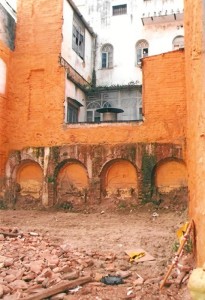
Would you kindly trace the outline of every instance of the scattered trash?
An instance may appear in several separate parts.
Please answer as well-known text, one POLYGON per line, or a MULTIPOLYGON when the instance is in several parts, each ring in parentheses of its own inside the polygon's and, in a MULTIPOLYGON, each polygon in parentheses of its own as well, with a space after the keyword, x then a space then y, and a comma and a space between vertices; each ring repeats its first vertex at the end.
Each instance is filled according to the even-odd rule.
POLYGON ((133 290, 129 290, 127 293, 127 296, 131 296, 129 295, 133 294, 133 290))
POLYGON ((35 232, 30 232, 28 233, 32 236, 39 236, 39 234, 35 232))
POLYGON ((188 227, 189 223, 190 222, 187 222, 181 226, 177 231, 177 236, 179 240, 180 244, 183 239, 188 227))
POLYGON ((159 214, 155 212, 152 214, 152 217, 157 218, 155 217, 159 217, 159 214))
POLYGON ((69 292, 74 293, 78 292, 82 287, 83 286, 77 286, 77 287, 69 290, 69 292))
POLYGON ((145 252, 132 252, 134 253, 130 253, 130 262, 134 262, 132 261, 142 258, 144 255, 145 257, 145 252))
POLYGON ((144 250, 140 248, 139 249, 135 249, 127 250, 124 252, 130 257, 130 261, 140 262, 149 261, 155 260, 155 258, 149 254, 149 253, 144 250))
POLYGON ((100 281, 105 284, 110 285, 115 285, 122 284, 124 283, 122 277, 120 276, 113 276, 110 275, 102 277, 100 281))

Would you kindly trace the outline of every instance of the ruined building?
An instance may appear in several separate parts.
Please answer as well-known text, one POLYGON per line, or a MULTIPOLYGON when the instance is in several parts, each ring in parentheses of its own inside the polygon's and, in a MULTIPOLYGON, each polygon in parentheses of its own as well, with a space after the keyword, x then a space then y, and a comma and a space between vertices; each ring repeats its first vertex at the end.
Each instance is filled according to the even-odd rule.
POLYGON ((48 206, 70 202, 73 206, 95 204, 115 199, 116 206, 121 200, 137 204, 141 201, 147 201, 160 197, 159 193, 166 193, 176 190, 180 193, 186 193, 187 180, 185 162, 185 136, 184 132, 185 120, 184 65, 184 54, 182 50, 156 56, 147 57, 143 63, 143 70, 146 80, 143 84, 143 103, 142 112, 144 119, 135 117, 129 118, 131 114, 136 116, 136 100, 141 91, 141 85, 129 84, 108 87, 108 91, 103 87, 98 87, 93 84, 93 73, 95 73, 95 54, 96 34, 81 15, 72 1, 53 2, 49 4, 45 1, 18 1, 18 18, 15 45, 15 50, 10 53, 2 44, 2 53, 7 52, 8 60, 2 59, 9 74, 5 91, 2 95, 2 99, 7 99, 3 112, 5 139, 1 152, 2 184, 2 197, 11 202, 19 203, 33 201, 48 206), (104 116, 91 118, 95 111, 104 116), (122 112, 125 116, 120 121, 117 115, 122 112), (173 61, 177 61, 172 69, 173 61), (178 85, 174 84, 178 77, 178 85), (157 84, 161 89, 156 89, 157 84))
MULTIPOLYGON (((107 95, 102 96, 102 87, 95 86, 99 77, 95 58, 96 54, 95 49, 96 38, 95 28, 91 28, 71 0, 58 1, 32 0, 18 1, 18 11, 16 32, 14 48, 15 17, 12 11, 4 6, 2 0, 0 6, 0 192, 1 202, 11 206, 33 203, 37 205, 51 206, 69 202, 74 206, 99 204, 108 201, 118 205, 119 201, 133 204, 167 198, 176 201, 186 194, 188 169, 189 203, 190 216, 195 220, 196 240, 198 265, 203 265, 205 258, 204 250, 205 241, 204 234, 205 192, 204 183, 205 171, 204 130, 205 126, 204 107, 204 35, 205 29, 203 21, 205 8, 202 0, 197 1, 185 0, 185 36, 186 52, 179 50, 143 58, 142 63, 142 118, 118 120, 119 110, 112 111, 113 104, 107 101, 107 95), (100 94, 100 104, 110 103, 102 107, 105 110, 95 117, 95 107, 89 106, 94 92, 100 94)), ((124 91, 132 93, 135 88, 138 98, 141 92, 140 83, 127 86, 123 83, 119 86, 113 99, 120 99, 113 108, 125 110, 116 105, 126 99, 123 95, 124 91)), ((103 51, 104 63, 109 57, 109 51, 103 51)), ((109 92, 117 87, 106 87, 109 92)), ((141 72, 136 65, 136 73, 141 72)), ((116 6, 125 4, 116 2, 116 6)), ((155 2, 147 1, 147 5, 155 2)))
MULTIPOLYGON (((187 162, 194 171, 192 175, 196 177, 195 158, 203 147, 192 149, 191 141, 197 127, 196 120, 200 109, 200 105, 193 108, 191 103, 188 110, 191 121, 187 126, 187 101, 196 89, 190 81, 189 76, 185 77, 185 65, 190 75, 194 58, 200 64, 199 53, 192 46, 192 39, 188 40, 186 46, 193 54, 185 57, 183 48, 172 52, 173 41, 170 37, 170 48, 164 49, 167 53, 156 53, 146 34, 139 36, 136 29, 136 40, 132 37, 132 44, 128 44, 133 62, 132 75, 136 72, 136 76, 130 76, 125 63, 120 72, 116 63, 122 61, 114 55, 120 45, 104 37, 99 37, 98 29, 87 22, 73 1, 18 0, 17 24, 15 34, 15 46, 13 48, 15 20, 10 12, 0 3, 0 21, 1 25, 0 46, 0 190, 1 202, 13 207, 31 205, 48 207, 65 205, 75 207, 105 203, 115 205, 137 205, 142 202, 163 200, 176 202, 180 199, 187 199, 187 162), (148 57, 144 48, 137 48, 140 39, 149 41, 148 57), (187 127, 189 152, 187 157, 187 127), (190 110, 197 112, 193 119, 190 110), (138 62, 139 54, 145 57, 138 62), (188 83, 188 90, 185 84, 186 79, 188 83), (192 150, 195 155, 191 156, 192 150)), ((142 15, 143 29, 147 22, 160 21, 160 25, 154 24, 156 31, 157 25, 162 26, 161 15, 142 15)), ((127 13, 126 26, 135 21, 134 17, 135 1, 130 1, 133 5, 133 18, 127 1, 127 13)), ((188 24, 192 19, 189 14, 196 14, 198 8, 196 3, 196 11, 187 10, 187 28, 195 34, 196 26, 188 24)), ((191 201, 198 184, 196 179, 189 178, 191 189, 191 201)), ((109 22, 117 22, 118 15, 112 15, 117 8, 110 7, 109 22)), ((181 9, 178 16, 174 13, 169 16, 181 25, 181 9)), ((199 234, 203 231, 199 221, 195 216, 199 234)), ((173 30, 179 31, 179 36, 183 36, 181 27, 173 30)), ((114 6, 125 5, 116 2, 114 6)), ((190 2, 186 0, 188 9, 190 2)), ((194 71, 199 72, 199 66, 194 71)))

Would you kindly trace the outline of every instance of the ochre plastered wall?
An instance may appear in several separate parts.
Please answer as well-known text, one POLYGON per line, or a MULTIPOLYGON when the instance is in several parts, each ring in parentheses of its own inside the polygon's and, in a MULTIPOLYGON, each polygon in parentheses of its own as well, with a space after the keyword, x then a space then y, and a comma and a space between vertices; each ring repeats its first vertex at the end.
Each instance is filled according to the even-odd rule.
POLYGON ((11 116, 10 131, 12 135, 10 139, 10 149, 15 150, 27 147, 52 146, 66 144, 113 144, 137 142, 166 142, 184 145, 186 113, 185 96, 184 55, 183 51, 178 51, 146 58, 143 64, 144 85, 143 96, 144 122, 134 123, 97 124, 93 125, 83 124, 64 124, 64 104, 65 79, 64 69, 58 65, 58 57, 61 41, 61 8, 58 1, 40 1, 44 6, 47 2, 47 16, 36 17, 37 11, 41 14, 41 10, 31 11, 30 7, 33 1, 29 0, 25 4, 21 4, 19 10, 19 22, 17 28, 16 50, 12 60, 12 77, 17 79, 10 84, 9 96, 11 116), (27 34, 27 28, 35 28, 35 39, 31 34, 27 34), (46 27, 45 18, 49 26, 52 19, 52 31, 41 29, 46 27), (50 9, 57 6, 54 12, 50 9), (49 46, 48 50, 45 44, 49 46))
POLYGON ((56 144, 56 134, 63 131, 64 111, 65 76, 64 71, 58 64, 58 57, 60 53, 62 36, 61 37, 62 21, 62 1, 55 0, 51 1, 40 0, 34 1, 18 1, 18 21, 16 35, 16 46, 12 57, 10 78, 11 77, 9 88, 9 100, 10 122, 9 130, 10 134, 10 149, 21 148, 25 146, 53 144, 56 144))
POLYGON ((204 25, 205 13, 204 1, 200 0, 195 1, 189 0, 185 0, 185 34, 186 56, 186 85, 187 107, 187 161, 189 178, 189 203, 190 217, 194 219, 196 230, 197 264, 202 266, 205 261, 205 236, 204 232, 205 228, 205 148, 205 87, 204 80, 205 70, 204 66, 205 60, 205 54, 204 50, 205 46, 205 30, 204 25))
POLYGON ((145 119, 145 123, 147 138, 157 142, 163 141, 175 143, 182 143, 185 138, 186 114, 185 91, 185 68, 184 51, 181 50, 171 52, 149 57, 143 60, 143 111, 145 119))
MULTIPOLYGON (((49 177, 48 170, 52 169, 52 161, 46 151, 51 152, 57 148, 59 152, 66 146, 68 154, 74 146, 81 152, 82 147, 94 146, 95 151, 101 151, 105 145, 111 153, 113 145, 119 147, 120 156, 113 155, 112 159, 128 157, 134 152, 137 160, 141 159, 139 163, 143 170, 145 164, 149 170, 155 165, 154 161, 159 155, 160 158, 175 157, 175 151, 180 159, 185 159, 185 135, 186 117, 184 59, 184 52, 180 50, 143 59, 143 106, 144 118, 143 122, 92 124, 64 124, 65 80, 66 76, 65 71, 59 64, 58 59, 61 47, 62 37, 62 26, 63 2, 55 0, 48 1, 44 0, 35 1, 31 0, 18 0, 18 20, 16 36, 16 47, 11 60, 10 77, 8 93, 8 107, 9 113, 8 132, 10 156, 7 166, 13 165, 12 153, 16 154, 18 163, 22 161, 24 156, 24 148, 39 153, 33 156, 39 161, 40 157, 39 152, 44 152, 42 165, 44 177, 42 201, 47 205, 50 196, 49 187, 54 183, 49 181, 53 175, 49 177), (152 144, 156 144, 156 149, 160 148, 160 155, 157 150, 152 151, 152 144), (133 151, 126 150, 134 145, 133 151), (146 151, 141 149, 145 146, 146 151)), ((82 151, 83 160, 94 159, 99 156, 93 167, 98 169, 99 177, 99 166, 103 167, 100 163, 102 159, 100 153, 94 153, 92 157, 82 151)), ((100 193, 100 185, 99 178, 92 175, 91 192, 100 193), (95 188, 95 181, 98 185, 98 189, 95 188)), ((143 183, 147 190, 143 190, 144 194, 150 193, 148 187, 150 183, 151 175, 146 172, 143 183)), ((11 178, 13 168, 6 174, 11 178)), ((71 159, 76 158, 74 153, 67 157, 71 159)), ((54 191, 51 193, 55 199, 54 191)), ((108 163, 105 159, 102 163, 108 163)))
POLYGON ((175 160, 167 161, 166 160, 156 168, 155 177, 155 185, 161 193, 165 192, 169 192, 172 190, 183 187, 187 187, 187 172, 185 164, 179 161, 175 160))
POLYGON ((21 186, 20 195, 24 196, 28 195, 32 195, 33 198, 38 199, 39 199, 42 194, 43 173, 42 169, 41 168, 36 162, 28 161, 19 166, 17 170, 16 178, 17 183, 21 186))
POLYGON ((4 176, 5 171, 5 167, 8 154, 8 146, 7 129, 7 125, 9 120, 8 117, 8 112, 7 108, 8 102, 8 94, 7 96, 8 85, 9 75, 8 77, 9 72, 10 60, 11 52, 5 44, 3 44, 0 40, 0 57, 2 64, 2 65, 6 67, 6 74, 3 72, 5 69, 0 71, 2 72, 0 75, 1 76, 1 81, 5 81, 2 78, 5 74, 6 78, 6 83, 5 88, 4 90, 3 86, 1 87, 0 98, 0 177, 4 176))

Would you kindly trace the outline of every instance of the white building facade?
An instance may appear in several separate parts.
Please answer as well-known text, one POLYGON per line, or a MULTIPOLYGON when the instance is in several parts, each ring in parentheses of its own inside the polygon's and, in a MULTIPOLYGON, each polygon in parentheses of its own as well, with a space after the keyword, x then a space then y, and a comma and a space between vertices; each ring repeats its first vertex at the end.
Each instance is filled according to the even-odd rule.
MULTIPOLYGON (((68 76, 66 81, 65 102, 65 123, 78 123, 82 122, 93 123, 98 123, 111 121, 118 122, 143 121, 141 88, 142 82, 142 57, 151 56, 170 51, 184 47, 183 8, 183 0, 64 0, 63 31, 62 56, 80 76, 84 78, 84 85, 91 86, 87 92, 77 86, 75 80, 72 80, 72 76, 68 76)), ((68 75, 73 72, 70 69, 68 75)))
POLYGON ((125 85, 135 82, 142 83, 142 79, 140 65, 140 60, 143 56, 159 54, 183 47, 183 37, 184 33, 183 22, 183 0, 91 0, 73 0, 85 18, 97 34, 96 61, 96 76, 98 85, 116 85, 121 84, 125 85))
POLYGON ((96 38, 95 34, 83 17, 82 18, 80 12, 71 0, 63 0, 63 15, 62 38, 61 53, 59 59, 60 64, 65 67, 66 71, 65 78, 65 99, 64 103, 65 111, 65 117, 64 122, 69 124, 72 123, 86 122, 87 115, 86 102, 86 96, 84 86, 88 86, 91 84, 94 62, 94 58, 95 38, 96 38))

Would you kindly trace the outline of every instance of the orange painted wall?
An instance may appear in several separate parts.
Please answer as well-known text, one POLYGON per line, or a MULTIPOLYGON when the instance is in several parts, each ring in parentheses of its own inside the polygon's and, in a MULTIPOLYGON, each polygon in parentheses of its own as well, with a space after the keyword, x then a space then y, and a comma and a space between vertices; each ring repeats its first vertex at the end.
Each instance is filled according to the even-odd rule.
POLYGON ((204 51, 205 39, 205 30, 203 22, 205 18, 204 11, 205 13, 204 1, 200 0, 197 1, 185 0, 185 33, 186 55, 186 77, 187 113, 187 162, 189 177, 189 183, 190 207, 190 216, 194 219, 196 228, 197 264, 202 266, 205 261, 205 237, 204 233, 205 225, 205 174, 205 86, 204 82, 205 62, 205 55, 204 51))
POLYGON ((116 162, 111 165, 107 172, 106 177, 106 189, 110 190, 125 189, 132 188, 136 188, 137 178, 136 170, 132 165, 130 162, 121 160, 116 162))
POLYGON ((43 176, 43 172, 41 168, 37 163, 31 162, 27 162, 20 166, 18 170, 17 171, 17 181, 20 185, 21 189, 20 190, 20 194, 23 195, 31 194, 34 198, 39 198, 42 191, 43 176))
MULTIPOLYGON (((0 176, 4 175, 5 169, 5 165, 7 158, 8 152, 8 148, 7 127, 7 121, 8 121, 7 117, 8 113, 7 108, 8 102, 7 87, 6 85, 6 90, 4 94, 0 94, 0 176)), ((6 45, 4 45, 0 40, 0 57, 6 65, 7 67, 7 83, 9 79, 8 73, 9 75, 9 69, 11 52, 6 45)))
POLYGON ((29 1, 18 1, 18 19, 16 35, 16 47, 12 57, 11 79, 9 88, 10 134, 10 149, 18 149, 29 146, 50 145, 56 145, 56 134, 63 131, 63 124, 64 114, 63 107, 65 86, 64 77, 64 70, 58 65, 58 57, 61 49, 62 9, 62 1, 52 0, 54 1, 47 1, 43 0, 35 1, 27 0, 29 1))
POLYGON ((185 66, 184 51, 180 50, 149 57, 143 60, 143 110, 145 118, 145 124, 144 122, 147 137, 145 139, 158 142, 164 141, 174 143, 183 143, 185 138, 186 114, 185 83, 185 66))
POLYGON ((61 170, 58 175, 58 179, 57 180, 59 187, 60 188, 65 190, 70 188, 71 189, 75 188, 82 189, 87 187, 88 185, 88 177, 85 168, 84 168, 80 165, 75 163, 71 163, 64 166, 61 170))
POLYGON ((155 184, 159 191, 162 192, 168 192, 172 190, 177 188, 186 187, 187 185, 187 175, 186 166, 182 163, 177 161, 171 160, 173 161, 167 161, 162 164, 157 168, 155 176, 155 184))
POLYGON ((10 141, 10 149, 21 149, 25 147, 40 146, 49 146, 67 144, 99 144, 103 143, 112 144, 136 142, 164 142, 183 143, 186 111, 185 107, 184 84, 184 54, 181 50, 144 59, 143 69, 145 86, 143 92, 145 119, 144 124, 132 123, 105 124, 97 125, 64 125, 64 92, 65 88, 64 77, 64 69, 58 65, 58 54, 60 53, 62 21, 62 2, 56 0, 48 1, 44 0, 36 1, 32 0, 24 1, 20 0, 18 10, 18 21, 16 43, 16 49, 12 61, 12 77, 16 80, 11 82, 9 93, 11 117, 10 130, 12 134, 10 141))

